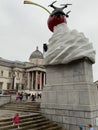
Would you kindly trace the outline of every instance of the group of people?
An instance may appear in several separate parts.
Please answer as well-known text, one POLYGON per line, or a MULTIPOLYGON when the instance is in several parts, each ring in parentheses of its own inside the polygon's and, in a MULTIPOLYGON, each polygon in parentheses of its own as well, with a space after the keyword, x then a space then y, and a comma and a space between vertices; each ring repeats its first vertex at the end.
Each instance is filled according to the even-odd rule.
MULTIPOLYGON (((94 128, 93 128, 92 124, 88 124, 88 126, 89 130, 94 130, 94 128)), ((82 125, 78 125, 79 130, 83 130, 83 126, 82 125)))
POLYGON ((17 92, 16 95, 16 101, 22 101, 23 99, 27 101, 35 101, 36 99, 40 99, 41 97, 41 93, 39 94, 40 93, 36 94, 31 93, 33 94, 29 93, 25 93, 21 92, 22 93, 17 92))
POLYGON ((22 101, 23 99, 23 93, 18 93, 17 91, 16 96, 16 101, 22 101))

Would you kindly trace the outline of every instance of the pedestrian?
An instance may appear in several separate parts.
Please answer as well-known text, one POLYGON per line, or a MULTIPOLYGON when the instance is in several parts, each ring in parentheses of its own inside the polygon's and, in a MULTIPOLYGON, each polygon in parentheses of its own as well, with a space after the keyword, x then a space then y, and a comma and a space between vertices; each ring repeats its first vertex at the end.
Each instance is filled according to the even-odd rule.
POLYGON ((28 97, 28 101, 30 101, 31 94, 29 92, 28 97))
POLYGON ((19 130, 20 127, 19 126, 20 118, 18 113, 16 113, 13 118, 13 125, 17 125, 19 130))
POLYGON ((89 130, 94 130, 94 129, 91 124, 88 124, 88 126, 89 130))
POLYGON ((35 101, 35 95, 32 93, 31 97, 31 101, 35 101))
POLYGON ((28 93, 25 93, 25 96, 27 102, 28 100, 28 93))
POLYGON ((20 99, 21 102, 23 98, 23 93, 20 93, 19 97, 20 99))
POLYGON ((19 95, 17 91, 16 96, 16 101, 18 101, 19 95))
POLYGON ((83 130, 83 126, 82 125, 78 125, 79 130, 83 130))

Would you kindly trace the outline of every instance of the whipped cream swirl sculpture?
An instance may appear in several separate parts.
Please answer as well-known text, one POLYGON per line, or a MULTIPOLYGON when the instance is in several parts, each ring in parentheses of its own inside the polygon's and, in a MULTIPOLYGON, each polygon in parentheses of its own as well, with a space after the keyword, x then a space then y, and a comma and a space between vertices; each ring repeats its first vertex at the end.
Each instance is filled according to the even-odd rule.
POLYGON ((89 59, 93 64, 95 61, 95 51, 93 49, 92 43, 90 43, 88 39, 85 37, 83 33, 80 33, 76 30, 72 30, 72 31, 68 28, 66 23, 61 23, 54 27, 54 32, 52 36, 49 40, 49 43, 47 53, 46 51, 44 55, 45 57, 44 64, 47 65, 62 64, 66 64, 75 60, 81 59, 85 57, 89 58, 89 59))
POLYGON ((44 44, 44 51, 45 49, 44 58, 44 65, 51 65, 62 64, 66 64, 72 62, 72 61, 81 59, 86 57, 87 58, 93 63, 95 63, 95 50, 93 48, 92 43, 90 43, 88 38, 85 37, 83 33, 81 33, 76 30, 70 30, 67 26, 67 22, 66 17, 68 17, 70 12, 69 10, 67 13, 62 12, 64 11, 63 10, 72 4, 65 4, 60 8, 53 5, 56 1, 55 0, 52 4, 48 5, 54 9, 51 14, 44 6, 43 8, 43 6, 33 2, 28 1, 24 1, 24 4, 32 4, 40 7, 47 11, 50 15, 47 22, 48 26, 48 27, 53 33, 52 37, 49 39, 49 43, 48 45, 44 44))
MULTIPOLYGON (((50 5, 50 6, 54 8, 54 10, 50 16, 48 20, 48 26, 51 31, 53 31, 53 35, 52 36, 49 40, 48 49, 45 53, 44 56, 45 57, 44 64, 47 65, 64 64, 66 64, 75 60, 81 59, 85 57, 88 58, 93 64, 95 61, 95 51, 93 49, 92 43, 90 43, 88 38, 85 37, 83 33, 80 33, 76 30, 70 30, 67 26, 66 16, 67 18, 70 11, 65 14, 62 10, 62 7, 60 12, 60 8, 57 8, 52 5, 54 4, 50 5), (56 13, 54 13, 55 11, 56 13), (57 12, 56 11, 57 9, 57 12)), ((67 4, 63 7, 68 7, 66 6, 70 4, 67 4)))

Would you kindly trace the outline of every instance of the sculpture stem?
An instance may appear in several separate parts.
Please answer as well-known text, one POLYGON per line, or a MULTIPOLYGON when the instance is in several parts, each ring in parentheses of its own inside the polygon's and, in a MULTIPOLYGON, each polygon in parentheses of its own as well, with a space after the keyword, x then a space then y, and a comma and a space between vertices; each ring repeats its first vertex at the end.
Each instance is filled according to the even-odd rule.
POLYGON ((43 6, 39 4, 29 1, 27 1, 25 0, 24 3, 25 4, 32 4, 42 8, 48 12, 50 14, 51 14, 49 10, 48 10, 43 6))

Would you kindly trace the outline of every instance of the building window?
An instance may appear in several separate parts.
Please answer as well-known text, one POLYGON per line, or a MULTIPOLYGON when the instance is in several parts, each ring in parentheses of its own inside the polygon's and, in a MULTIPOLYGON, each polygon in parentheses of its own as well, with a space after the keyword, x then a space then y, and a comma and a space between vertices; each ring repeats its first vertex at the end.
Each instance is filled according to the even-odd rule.
POLYGON ((0 82, 0 91, 2 89, 3 83, 4 82, 0 82))
POLYGON ((17 72, 17 76, 19 79, 19 72, 17 72))
POLYGON ((16 83, 16 91, 20 90, 19 85, 19 83, 16 83))
POLYGON ((25 73, 23 73, 22 75, 23 79, 25 77, 25 73))
POLYGON ((22 84, 21 89, 24 90, 24 84, 22 84))
POLYGON ((3 69, 1 72, 1 76, 3 76, 3 69))
POLYGON ((11 89, 11 83, 7 83, 7 90, 11 89))
POLYGON ((3 83, 4 82, 0 82, 0 95, 2 93, 3 83))
POLYGON ((38 83, 38 91, 40 89, 40 85, 38 83))
POLYGON ((10 71, 8 76, 11 77, 11 73, 10 71))

